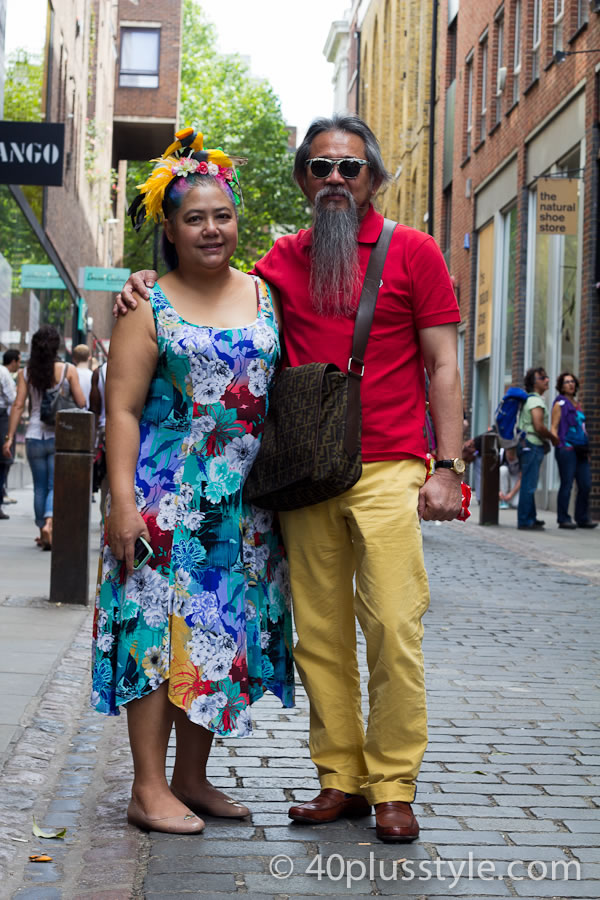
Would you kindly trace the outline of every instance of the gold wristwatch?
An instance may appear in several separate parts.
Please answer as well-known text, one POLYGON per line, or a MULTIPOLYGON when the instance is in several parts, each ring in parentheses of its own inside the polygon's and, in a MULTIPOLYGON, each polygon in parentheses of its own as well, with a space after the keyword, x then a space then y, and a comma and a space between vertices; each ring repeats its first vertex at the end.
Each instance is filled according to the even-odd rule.
POLYGON ((466 462, 461 458, 436 460, 435 465, 435 469, 442 468, 449 469, 458 475, 464 475, 466 468, 466 462))

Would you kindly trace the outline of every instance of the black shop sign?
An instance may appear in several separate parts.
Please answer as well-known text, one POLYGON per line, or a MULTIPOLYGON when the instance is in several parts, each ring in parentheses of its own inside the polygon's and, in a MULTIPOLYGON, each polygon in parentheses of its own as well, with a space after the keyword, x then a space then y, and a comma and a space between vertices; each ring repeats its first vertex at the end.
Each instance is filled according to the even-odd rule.
POLYGON ((63 181, 64 145, 64 123, 45 123, 0 121, 0 183, 18 185, 38 185, 61 186, 63 181))

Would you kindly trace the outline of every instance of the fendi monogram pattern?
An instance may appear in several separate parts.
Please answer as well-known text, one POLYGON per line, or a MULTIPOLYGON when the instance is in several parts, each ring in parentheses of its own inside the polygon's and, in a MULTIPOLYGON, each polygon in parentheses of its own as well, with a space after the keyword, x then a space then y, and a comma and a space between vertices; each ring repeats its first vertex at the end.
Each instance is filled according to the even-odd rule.
POLYGON ((278 375, 272 393, 260 450, 245 484, 244 500, 265 509, 288 510, 315 504, 341 494, 358 481, 362 470, 360 448, 351 458, 343 448, 346 421, 348 376, 332 364, 312 363, 286 369, 278 375))

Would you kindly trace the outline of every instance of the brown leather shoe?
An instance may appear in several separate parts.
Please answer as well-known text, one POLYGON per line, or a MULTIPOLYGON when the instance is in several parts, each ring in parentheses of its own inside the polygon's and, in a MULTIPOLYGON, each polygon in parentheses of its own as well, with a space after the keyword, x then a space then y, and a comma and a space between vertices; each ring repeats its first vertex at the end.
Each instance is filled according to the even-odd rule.
POLYGON ((371 808, 365 798, 361 795, 345 793, 336 789, 328 788, 322 790, 316 798, 305 803, 289 808, 288 816, 295 821, 309 823, 329 823, 345 817, 357 817, 369 815, 371 808))
POLYGON ((419 826, 410 804, 402 801, 392 801, 375 804, 376 828, 376 834, 379 839, 385 842, 410 842, 419 837, 419 826))

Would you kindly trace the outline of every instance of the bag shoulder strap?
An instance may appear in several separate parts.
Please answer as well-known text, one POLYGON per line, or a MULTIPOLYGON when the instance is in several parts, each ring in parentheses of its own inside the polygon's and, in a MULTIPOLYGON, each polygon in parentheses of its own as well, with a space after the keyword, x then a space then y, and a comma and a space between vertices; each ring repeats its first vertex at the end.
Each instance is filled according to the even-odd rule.
POLYGON ((383 269, 390 242, 397 223, 385 217, 382 230, 370 256, 357 311, 353 336, 352 355, 348 363, 348 398, 344 449, 352 457, 358 448, 360 421, 360 383, 364 373, 364 357, 371 328, 383 269))

